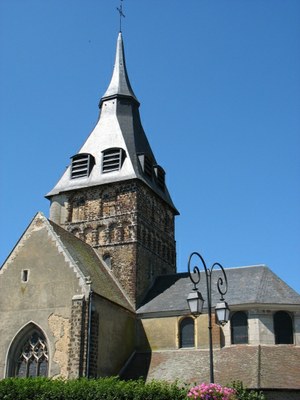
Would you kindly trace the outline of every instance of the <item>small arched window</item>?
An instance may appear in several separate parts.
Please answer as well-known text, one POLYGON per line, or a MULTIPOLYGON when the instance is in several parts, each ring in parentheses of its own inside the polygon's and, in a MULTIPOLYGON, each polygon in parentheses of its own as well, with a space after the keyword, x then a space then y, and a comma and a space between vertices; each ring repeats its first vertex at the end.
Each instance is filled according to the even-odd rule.
POLYGON ((194 347, 195 343, 195 336, 194 319, 190 317, 188 317, 181 320, 179 326, 179 344, 180 348, 194 347))
POLYGON ((106 265, 110 270, 112 266, 111 263, 111 256, 109 254, 105 254, 103 257, 103 260, 106 265))
POLYGON ((291 317, 287 312, 283 311, 279 311, 274 314, 274 328, 275 340, 275 344, 293 344, 293 322, 291 317))
POLYGON ((230 320, 231 324, 231 343, 234 344, 247 344, 248 342, 248 321, 247 314, 244 312, 240 311, 235 313, 234 313, 230 320))
POLYGON ((8 376, 13 377, 20 377, 24 378, 42 376, 48 376, 48 348, 46 340, 44 336, 40 330, 32 324, 29 325, 21 335, 16 338, 10 350, 9 361, 9 366, 8 376))

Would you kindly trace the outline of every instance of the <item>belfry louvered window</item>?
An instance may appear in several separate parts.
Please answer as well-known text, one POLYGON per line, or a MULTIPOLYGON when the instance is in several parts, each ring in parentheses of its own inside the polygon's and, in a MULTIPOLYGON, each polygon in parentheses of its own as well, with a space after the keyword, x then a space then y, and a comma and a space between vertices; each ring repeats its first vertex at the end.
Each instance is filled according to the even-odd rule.
POLYGON ((72 161, 71 168, 71 179, 74 179, 84 177, 88 177, 95 163, 95 159, 94 158, 91 154, 85 153, 81 153, 71 157, 72 161))
POLYGON ((106 173, 119 170, 121 169, 123 162, 125 158, 125 151, 121 148, 111 148, 104 151, 103 150, 102 171, 104 173, 106 173))
POLYGON ((165 172, 161 166, 157 165, 155 165, 154 168, 155 175, 156 177, 157 184, 163 191, 165 188, 165 172))
POLYGON ((147 155, 143 153, 142 154, 138 154, 138 158, 143 171, 145 175, 146 175, 150 178, 152 178, 153 164, 153 163, 150 157, 147 155))

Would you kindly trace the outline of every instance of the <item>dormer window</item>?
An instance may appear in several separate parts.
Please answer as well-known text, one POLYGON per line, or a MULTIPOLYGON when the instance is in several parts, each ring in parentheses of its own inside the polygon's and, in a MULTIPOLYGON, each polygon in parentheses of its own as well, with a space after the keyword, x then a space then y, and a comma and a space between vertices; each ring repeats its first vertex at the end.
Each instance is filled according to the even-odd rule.
POLYGON ((165 189, 165 173, 164 169, 160 166, 159 165, 155 165, 154 168, 154 170, 156 178, 157 183, 159 187, 163 190, 165 189))
POLYGON ((121 148, 111 148, 101 152, 103 153, 102 166, 102 173, 106 173, 114 171, 120 170, 125 159, 126 155, 125 151, 121 148))
POLYGON ((83 177, 87 177, 89 176, 92 169, 95 164, 95 160, 93 156, 91 154, 85 153, 81 153, 71 157, 72 161, 71 168, 71 179, 74 179, 83 177))
POLYGON ((150 178, 152 178, 153 164, 152 160, 151 159, 148 155, 141 153, 143 154, 138 154, 138 158, 143 171, 145 175, 146 175, 150 178))

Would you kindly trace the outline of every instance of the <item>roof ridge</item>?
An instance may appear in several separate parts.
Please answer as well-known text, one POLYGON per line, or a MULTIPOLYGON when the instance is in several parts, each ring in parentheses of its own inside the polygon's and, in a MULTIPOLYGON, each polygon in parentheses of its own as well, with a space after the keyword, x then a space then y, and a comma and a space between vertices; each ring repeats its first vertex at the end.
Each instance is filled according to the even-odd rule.
MULTIPOLYGON (((90 286, 89 282, 88 284, 88 279, 89 277, 84 275, 83 271, 78 267, 77 263, 68 250, 60 237, 55 231, 53 224, 58 227, 62 229, 64 229, 47 218, 43 215, 44 218, 47 225, 48 230, 59 244, 59 245, 63 250, 65 254, 68 258, 69 263, 72 264, 72 267, 83 281, 83 286, 85 285, 90 286)), ((68 231, 64 230, 65 231, 69 233, 68 231)), ((87 297, 88 293, 86 293, 87 297)))
POLYGON ((9 264, 13 261, 13 254, 17 251, 20 246, 22 246, 22 242, 26 239, 28 232, 34 221, 39 215, 39 217, 43 217, 45 218, 44 214, 42 212, 38 211, 26 226, 18 240, 2 264, 0 270, 0 274, 1 274, 7 269, 9 264))
POLYGON ((263 295, 264 295, 267 283, 267 279, 266 278, 267 274, 267 270, 263 268, 262 277, 258 286, 258 288, 255 299, 256 299, 257 302, 259 302, 259 300, 263 299, 263 295))
POLYGON ((231 267, 226 267, 225 270, 239 269, 254 268, 267 268, 269 267, 265 264, 256 264, 252 265, 241 266, 231 267))

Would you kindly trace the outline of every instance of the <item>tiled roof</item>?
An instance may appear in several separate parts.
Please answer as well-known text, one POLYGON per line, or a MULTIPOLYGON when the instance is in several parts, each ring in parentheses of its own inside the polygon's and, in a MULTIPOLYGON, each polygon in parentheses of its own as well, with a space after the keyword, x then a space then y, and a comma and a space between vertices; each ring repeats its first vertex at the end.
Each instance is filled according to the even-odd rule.
POLYGON ((66 249, 82 272, 85 277, 89 276, 92 282, 91 286, 93 291, 99 295, 132 311, 132 307, 120 288, 92 247, 87 244, 56 224, 49 220, 49 221, 55 233, 60 239, 66 249))
MULTIPOLYGON (((300 389, 299 359, 300 355, 300 347, 290 346, 258 346, 241 345, 235 346, 225 347, 221 349, 214 348, 214 363, 215 381, 226 386, 234 381, 242 381, 245 386, 249 388, 274 389, 300 389)), ((123 377, 127 379, 136 379, 142 376, 148 380, 157 379, 173 382, 177 380, 186 383, 205 382, 209 381, 209 352, 206 350, 184 349, 170 351, 166 350, 154 351, 146 353, 136 353, 123 372, 123 377)), ((298 397, 291 397, 294 399, 300 399, 298 391, 298 397)), ((287 399, 287 397, 279 397, 282 398, 287 399)))
MULTIPOLYGON (((228 284, 228 291, 225 296, 225 299, 230 306, 244 304, 259 304, 300 305, 300 295, 291 288, 267 267, 263 266, 254 266, 226 269, 228 284)), ((179 274, 161 276, 157 278, 137 313, 183 312, 188 310, 186 298, 193 288, 188 273, 177 273, 179 274)), ((216 283, 219 276, 219 271, 215 270, 212 275, 212 304, 216 304, 220 298, 216 283)), ((198 288, 205 300, 207 297, 206 290, 205 273, 201 270, 201 279, 198 288)), ((207 305, 207 301, 204 302, 204 309, 207 305)))

